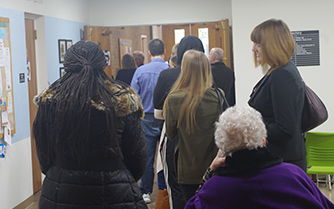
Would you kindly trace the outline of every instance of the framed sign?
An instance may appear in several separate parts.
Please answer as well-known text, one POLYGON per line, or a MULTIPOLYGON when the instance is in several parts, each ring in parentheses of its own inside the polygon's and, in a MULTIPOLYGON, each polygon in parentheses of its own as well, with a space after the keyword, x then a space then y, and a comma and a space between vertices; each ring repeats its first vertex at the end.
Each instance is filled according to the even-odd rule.
POLYGON ((60 67, 59 73, 60 71, 60 77, 63 77, 64 76, 66 72, 64 67, 60 67))
POLYGON ((132 54, 132 40, 126 39, 119 39, 119 63, 122 63, 122 58, 125 54, 130 53, 128 54, 132 54))
POLYGON ((64 59, 67 47, 66 46, 66 40, 62 39, 59 39, 58 41, 59 57, 59 63, 63 63, 64 61, 64 59))
POLYGON ((72 40, 66 40, 66 52, 72 45, 72 40))
POLYGON ((319 40, 319 30, 314 30, 310 31, 293 31, 291 32, 295 40, 296 45, 294 54, 293 55, 291 59, 295 64, 297 66, 320 66, 320 52, 319 45, 320 47, 319 40))

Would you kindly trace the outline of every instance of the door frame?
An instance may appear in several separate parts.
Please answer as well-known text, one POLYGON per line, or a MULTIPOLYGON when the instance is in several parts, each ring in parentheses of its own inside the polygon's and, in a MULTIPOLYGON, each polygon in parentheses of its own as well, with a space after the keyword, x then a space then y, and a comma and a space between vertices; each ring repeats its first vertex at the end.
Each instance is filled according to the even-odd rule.
POLYGON ((30 62, 30 78, 28 82, 29 104, 30 128, 31 149, 32 163, 33 190, 33 194, 41 190, 42 182, 41 170, 37 155, 34 137, 33 134, 33 122, 36 116, 37 110, 37 106, 33 102, 33 98, 37 93, 37 89, 36 56, 35 44, 36 36, 36 32, 34 26, 34 20, 32 19, 25 18, 25 30, 26 38, 27 60, 27 66, 30 62))
POLYGON ((209 51, 214 47, 219 47, 223 49, 225 53, 224 63, 233 70, 233 58, 232 43, 231 38, 232 40, 231 28, 229 25, 229 20, 228 19, 212 22, 198 23, 167 25, 162 25, 162 37, 165 44, 166 54, 166 60, 169 56, 171 54, 171 50, 175 43, 174 38, 175 40, 174 29, 185 29, 185 36, 191 35, 198 36, 198 28, 202 28, 205 27, 209 29, 209 51))

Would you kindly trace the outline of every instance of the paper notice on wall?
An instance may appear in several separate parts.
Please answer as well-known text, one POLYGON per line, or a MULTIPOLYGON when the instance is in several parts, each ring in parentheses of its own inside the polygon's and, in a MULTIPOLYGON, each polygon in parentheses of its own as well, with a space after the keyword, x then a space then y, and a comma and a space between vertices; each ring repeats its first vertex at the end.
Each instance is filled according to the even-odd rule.
POLYGON ((2 91, 3 93, 2 84, 2 75, 1 77, 2 73, 2 69, 0 69, 0 97, 2 97, 2 91))
POLYGON ((106 66, 109 66, 110 64, 110 51, 106 50, 104 51, 106 62, 106 66))
POLYGON ((4 47, 4 65, 5 69, 6 83, 6 89, 7 91, 12 89, 12 82, 11 73, 10 62, 11 64, 10 56, 10 52, 9 47, 4 47))
POLYGON ((1 113, 2 118, 1 116, 2 120, 2 126, 7 126, 9 122, 8 119, 8 115, 7 111, 5 111, 1 113))
POLYGON ((4 44, 3 39, 0 39, 0 67, 3 67, 4 65, 4 44))
POLYGON ((3 99, 2 97, 0 101, 1 103, 1 112, 2 126, 5 126, 9 124, 7 109, 7 104, 6 99, 4 96, 3 99))
POLYGON ((6 39, 6 29, 4 28, 0 28, 0 39, 3 39, 1 40, 6 39))
POLYGON ((11 79, 12 81, 11 76, 10 67, 6 66, 5 67, 6 82, 6 90, 8 91, 12 89, 12 86, 11 79))
POLYGON ((9 122, 8 125, 7 124, 4 128, 4 140, 7 144, 11 146, 12 145, 11 132, 11 127, 9 122))
POLYGON ((11 92, 8 92, 7 97, 7 112, 9 113, 13 113, 13 101, 11 92))
POLYGON ((4 59, 4 63, 5 67, 6 65, 10 66, 10 60, 11 62, 10 57, 10 51, 9 47, 4 47, 3 50, 4 56, 3 54, 4 59))

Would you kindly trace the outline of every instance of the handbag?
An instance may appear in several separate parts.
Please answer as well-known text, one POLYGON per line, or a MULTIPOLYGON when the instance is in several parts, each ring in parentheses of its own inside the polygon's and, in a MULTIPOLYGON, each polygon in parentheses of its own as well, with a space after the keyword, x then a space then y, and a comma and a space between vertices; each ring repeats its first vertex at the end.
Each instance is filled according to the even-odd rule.
POLYGON ((217 88, 215 88, 215 90, 217 93, 220 107, 221 113, 230 106, 224 94, 217 88), (224 109, 223 106, 221 97, 222 99, 223 97, 224 103, 224 105, 225 103, 227 107, 224 109))
POLYGON ((311 88, 306 85, 304 81, 303 82, 303 83, 305 91, 305 98, 302 113, 301 129, 303 133, 304 133, 320 125, 326 121, 328 117, 328 114, 327 110, 325 106, 321 100, 311 88))

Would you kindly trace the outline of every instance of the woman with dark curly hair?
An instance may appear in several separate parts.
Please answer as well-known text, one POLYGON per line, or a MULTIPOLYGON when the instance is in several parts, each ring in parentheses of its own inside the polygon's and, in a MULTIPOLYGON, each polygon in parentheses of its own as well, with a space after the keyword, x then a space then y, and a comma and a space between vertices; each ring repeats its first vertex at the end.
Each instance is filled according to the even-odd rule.
POLYGON ((64 64, 66 74, 39 95, 35 97, 34 102, 39 106, 33 129, 36 142, 37 152, 42 171, 46 176, 44 180, 38 208, 91 208, 148 208, 142 198, 137 182, 144 173, 147 161, 147 152, 145 140, 142 131, 140 119, 143 115, 143 109, 140 98, 130 87, 122 82, 112 80, 104 73, 105 61, 104 53, 98 45, 89 41, 79 41, 66 52, 64 64))

